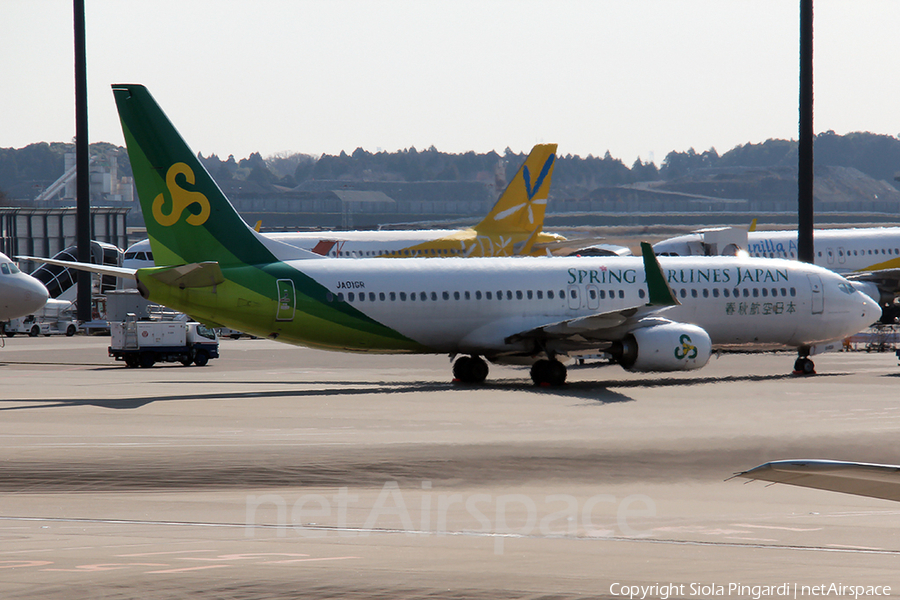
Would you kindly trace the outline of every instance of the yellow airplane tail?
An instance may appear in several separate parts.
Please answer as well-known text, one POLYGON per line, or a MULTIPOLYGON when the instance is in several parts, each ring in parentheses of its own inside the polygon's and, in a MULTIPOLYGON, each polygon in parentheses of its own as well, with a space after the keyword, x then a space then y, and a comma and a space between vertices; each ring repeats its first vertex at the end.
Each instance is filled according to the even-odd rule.
POLYGON ((512 233, 531 233, 542 228, 549 189, 556 156, 557 144, 539 144, 534 147, 514 177, 489 213, 474 229, 481 231, 495 233, 505 232, 512 233))

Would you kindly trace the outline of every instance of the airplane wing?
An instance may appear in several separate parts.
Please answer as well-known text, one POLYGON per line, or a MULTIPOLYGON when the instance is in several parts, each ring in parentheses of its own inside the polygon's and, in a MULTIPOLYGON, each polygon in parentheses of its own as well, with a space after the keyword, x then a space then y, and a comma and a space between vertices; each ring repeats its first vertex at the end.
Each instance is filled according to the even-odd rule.
POLYGON ((646 304, 641 304, 617 310, 593 314, 541 325, 512 335, 506 338, 507 344, 529 339, 544 341, 553 340, 557 347, 572 350, 587 348, 600 348, 605 341, 611 343, 617 334, 636 327, 646 327, 670 322, 655 315, 661 311, 680 304, 668 284, 650 245, 642 241, 641 246, 648 286, 649 300, 646 304))
POLYGON ((863 281, 873 283, 881 290, 890 293, 896 294, 900 293, 900 268, 893 268, 889 269, 884 269, 869 271, 863 271, 846 275, 845 278, 851 281, 863 281))
POLYGON ((103 275, 109 275, 126 279, 136 280, 136 269, 121 267, 115 267, 104 265, 89 263, 83 263, 68 261, 64 261, 40 257, 22 256, 16 256, 20 260, 27 260, 69 268, 97 273, 103 275))
POLYGON ((896 501, 900 501, 900 466, 823 460, 783 460, 766 463, 744 472, 735 474, 735 477, 779 483, 896 501))

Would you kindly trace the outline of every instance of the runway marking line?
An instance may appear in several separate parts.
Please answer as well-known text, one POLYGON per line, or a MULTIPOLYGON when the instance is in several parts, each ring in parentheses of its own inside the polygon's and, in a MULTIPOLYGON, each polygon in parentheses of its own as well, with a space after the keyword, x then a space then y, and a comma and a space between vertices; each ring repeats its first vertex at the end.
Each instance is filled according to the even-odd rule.
POLYGON ((190 567, 172 569, 152 571, 148 571, 144 573, 151 574, 164 574, 186 572, 204 570, 227 567, 232 565, 202 565, 204 566, 190 567))

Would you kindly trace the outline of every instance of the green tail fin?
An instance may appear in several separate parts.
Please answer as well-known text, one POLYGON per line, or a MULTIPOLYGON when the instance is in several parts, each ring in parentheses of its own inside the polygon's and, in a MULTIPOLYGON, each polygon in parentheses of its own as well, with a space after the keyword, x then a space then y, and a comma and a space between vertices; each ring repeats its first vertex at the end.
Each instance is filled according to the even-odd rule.
POLYGON ((260 264, 274 261, 273 255, 235 210, 144 86, 131 84, 117 84, 112 86, 149 238, 157 267, 213 261, 226 265, 241 264, 260 264))
POLYGON ((529 233, 542 228, 549 189, 556 157, 557 144, 541 144, 535 146, 488 215, 475 227, 476 230, 490 232, 529 233))
POLYGON ((641 242, 641 248, 648 288, 648 292, 649 300, 647 306, 674 306, 680 304, 667 282, 660 265, 650 244, 646 242, 641 242))

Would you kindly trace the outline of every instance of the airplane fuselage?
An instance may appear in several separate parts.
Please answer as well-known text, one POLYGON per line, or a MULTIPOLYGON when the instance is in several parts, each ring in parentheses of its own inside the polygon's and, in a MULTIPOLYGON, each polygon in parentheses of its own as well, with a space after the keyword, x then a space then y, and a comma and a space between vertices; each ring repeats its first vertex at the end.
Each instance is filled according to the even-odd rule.
MULTIPOLYGON (((375 257, 436 257, 459 256, 482 257, 511 256, 520 254, 531 236, 527 233, 503 232, 483 232, 471 228, 459 230, 358 231, 312 232, 275 232, 263 234, 272 239, 325 256, 352 258, 375 257)), ((551 243, 566 240, 561 235, 539 232, 533 241, 539 243, 551 243)), ((546 252, 534 250, 527 254, 542 255, 546 252)))
MULTIPOLYGON (((214 288, 184 289, 154 285, 152 278, 137 275, 149 291, 150 299, 177 309, 189 310, 193 316, 285 342, 332 349, 372 352, 476 353, 481 354, 526 353, 533 349, 530 341, 509 342, 508 338, 530 327, 642 305, 647 301, 643 262, 638 257, 608 257, 600 258, 569 258, 421 259, 406 261, 375 259, 363 261, 335 259, 289 261, 260 267, 221 267, 226 281, 214 288), (267 278, 272 297, 253 291, 267 278)), ((661 313, 664 318, 705 328, 715 346, 745 345, 801 347, 830 342, 860 331, 881 315, 877 305, 852 288, 842 277, 820 268, 796 262, 724 257, 661 259, 661 267, 680 304, 661 313)))
MULTIPOLYGON (((815 264, 840 273, 859 272, 900 267, 900 227, 819 229, 814 231, 815 264)), ((749 232, 746 251, 753 257, 797 259, 798 242, 796 230, 762 231, 749 232)), ((682 256, 702 254, 702 234, 689 234, 665 240, 654 245, 657 254, 671 254, 682 256)))

